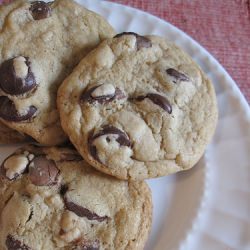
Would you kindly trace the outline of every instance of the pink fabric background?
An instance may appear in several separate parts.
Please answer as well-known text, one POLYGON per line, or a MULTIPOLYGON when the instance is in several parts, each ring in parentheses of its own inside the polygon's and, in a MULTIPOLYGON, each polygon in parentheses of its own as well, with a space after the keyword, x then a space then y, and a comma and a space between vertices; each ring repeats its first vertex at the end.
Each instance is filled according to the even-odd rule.
MULTIPOLYGON (((250 0, 110 0, 110 1, 127 5, 140 9, 155 15, 173 24, 185 32, 192 37, 208 50, 211 54, 215 56, 218 60, 225 68, 236 82, 250 104, 250 0)), ((0 0, 0 2, 10 2, 10 0, 0 0)))
POLYGON ((171 23, 185 32, 192 37, 208 50, 225 68, 236 82, 250 104, 250 0, 110 0, 110 1, 127 5, 143 10, 159 17, 171 23))

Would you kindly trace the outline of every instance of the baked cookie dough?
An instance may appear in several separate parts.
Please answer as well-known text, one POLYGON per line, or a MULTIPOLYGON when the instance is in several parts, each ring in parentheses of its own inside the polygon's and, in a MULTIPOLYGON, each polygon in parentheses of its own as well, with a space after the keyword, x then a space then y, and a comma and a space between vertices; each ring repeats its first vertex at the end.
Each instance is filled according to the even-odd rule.
POLYGON ((0 170, 0 250, 56 250, 63 249, 67 250, 78 249, 96 250, 101 249, 118 250, 127 249, 136 250, 143 249, 151 226, 152 208, 151 194, 146 182, 121 181, 97 171, 88 165, 79 155, 76 151, 64 148, 42 148, 31 146, 27 146, 18 150, 3 161, 0 170))
POLYGON ((26 142, 31 140, 31 138, 20 133, 12 129, 11 129, 2 123, 0 121, 0 144, 10 144, 17 143, 26 142))
POLYGON ((157 36, 142 36, 130 32, 120 34, 102 43, 93 51, 85 57, 61 86, 58 93, 58 105, 63 129, 68 135, 71 141, 86 161, 99 170, 122 179, 131 179, 138 180, 148 178, 163 176, 193 167, 201 157, 214 132, 217 121, 217 106, 215 92, 212 84, 199 67, 187 54, 173 44, 157 36))
POLYGON ((56 99, 57 89, 63 80, 89 51, 98 45, 100 41, 113 36, 114 32, 111 26, 107 23, 105 19, 94 13, 84 8, 72 0, 57 0, 53 2, 46 3, 42 1, 38 1, 30 2, 26 0, 18 0, 8 5, 0 6, 0 117, 1 121, 19 132, 24 133, 32 137, 38 142, 45 145, 56 145, 61 143, 66 140, 66 136, 63 131, 60 124, 59 115, 56 106, 56 99))

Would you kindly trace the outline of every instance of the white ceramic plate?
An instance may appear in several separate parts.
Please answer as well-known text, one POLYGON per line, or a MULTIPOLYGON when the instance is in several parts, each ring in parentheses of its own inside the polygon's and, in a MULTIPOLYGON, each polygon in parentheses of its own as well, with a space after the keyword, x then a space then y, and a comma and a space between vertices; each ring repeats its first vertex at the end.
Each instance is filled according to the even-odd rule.
MULTIPOLYGON (((107 18, 118 32, 127 31, 132 31, 142 34, 153 34, 160 35, 174 42, 186 51, 204 70, 214 83, 217 95, 219 108, 219 122, 214 138, 207 150, 205 155, 192 170, 174 175, 148 181, 152 190, 154 207, 153 226, 146 250, 203 250, 250 249, 250 108, 235 83, 223 68, 206 50, 184 33, 167 22, 141 11, 109 2, 94 0, 77 0, 83 5, 107 18)), ((13 151, 14 147, 1 147, 1 159, 13 151)))

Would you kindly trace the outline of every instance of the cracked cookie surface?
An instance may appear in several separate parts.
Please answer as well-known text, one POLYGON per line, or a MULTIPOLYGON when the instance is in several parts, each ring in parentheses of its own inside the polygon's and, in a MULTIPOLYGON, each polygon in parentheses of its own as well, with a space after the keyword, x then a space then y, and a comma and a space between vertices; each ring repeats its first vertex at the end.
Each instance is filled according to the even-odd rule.
POLYGON ((0 120, 11 128, 28 135, 32 137, 38 142, 44 145, 56 145, 64 142, 67 138, 61 127, 59 116, 56 106, 56 99, 57 89, 63 80, 86 54, 103 40, 113 36, 114 32, 111 26, 100 16, 84 8, 72 0, 57 0, 53 2, 46 3, 42 1, 38 1, 30 2, 26 0, 19 0, 7 5, 0 6, 0 120))
POLYGON ((29 145, 18 150, 4 160, 0 168, 0 249, 5 250, 25 249, 32 250, 83 249, 102 250, 107 249, 114 250, 131 249, 142 250, 145 244, 151 226, 152 208, 151 193, 146 183, 142 181, 122 181, 96 171, 85 162, 76 151, 66 148, 43 148, 29 145))
POLYGON ((116 35, 113 39, 105 41, 83 59, 73 72, 64 82, 61 86, 58 93, 58 104, 63 128, 72 142, 84 158, 92 165, 99 170, 122 179, 142 179, 163 176, 193 167, 202 155, 214 132, 217 121, 217 107, 214 89, 212 84, 192 59, 180 49, 162 38, 154 36, 141 36, 131 32, 116 35))

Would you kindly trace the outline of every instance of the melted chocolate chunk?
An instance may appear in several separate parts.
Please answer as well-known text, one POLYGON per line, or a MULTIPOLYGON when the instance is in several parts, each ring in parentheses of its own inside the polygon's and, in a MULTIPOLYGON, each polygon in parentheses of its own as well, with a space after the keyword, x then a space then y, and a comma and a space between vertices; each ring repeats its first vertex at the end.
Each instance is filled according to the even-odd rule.
POLYGON ((8 235, 6 239, 6 242, 5 243, 8 250, 31 250, 31 248, 22 243, 20 243, 22 242, 16 239, 11 235, 8 235))
POLYGON ((150 99, 153 103, 159 106, 170 114, 172 113, 172 107, 168 100, 167 99, 167 98, 158 94, 152 93, 150 93, 144 96, 139 96, 135 98, 133 98, 137 101, 142 101, 146 98, 150 99))
POLYGON ((109 125, 102 127, 102 130, 95 135, 94 135, 92 139, 94 140, 99 137, 105 135, 118 135, 117 142, 122 146, 126 146, 131 147, 132 145, 132 144, 129 139, 129 138, 126 133, 115 127, 109 125))
POLYGON ((81 101, 83 102, 87 102, 92 103, 97 102, 101 104, 105 104, 113 101, 116 99, 120 99, 125 98, 125 96, 119 88, 115 88, 115 92, 114 94, 98 96, 99 97, 93 97, 92 94, 97 88, 101 86, 102 85, 98 85, 91 88, 84 92, 83 93, 80 98, 81 101))
POLYGON ((31 3, 30 11, 32 15, 34 20, 39 20, 47 18, 51 16, 51 12, 52 12, 50 5, 50 4, 43 1, 35 1, 31 3))
MULTIPOLYGON (((117 139, 115 140, 121 145, 119 146, 123 146, 132 147, 132 144, 127 134, 124 132, 115 127, 108 125, 106 126, 105 126, 96 134, 90 133, 88 140, 88 145, 89 151, 93 158, 100 162, 100 160, 97 154, 97 152, 96 148, 93 144, 94 140, 98 138, 99 137, 106 135, 118 135, 117 139)), ((107 141, 109 142, 110 140, 107 136, 107 141)))
POLYGON ((64 200, 66 208, 70 211, 73 212, 80 217, 85 217, 89 220, 98 220, 96 221, 101 222, 108 219, 110 217, 106 216, 100 216, 93 212, 92 212, 86 208, 85 208, 70 201, 65 197, 64 200))
POLYGON ((29 166, 29 178, 31 182, 35 185, 40 186, 47 186, 54 185, 57 183, 59 172, 58 168, 57 168, 55 163, 53 160, 49 160, 44 156, 36 156, 31 162, 29 166))
MULTIPOLYGON (((166 70, 167 74, 173 77, 177 80, 184 81, 188 81, 190 80, 189 77, 182 73, 172 68, 170 68, 166 70)), ((176 81, 175 82, 176 84, 176 81)))
POLYGON ((8 60, 2 63, 0 67, 0 86, 3 91, 8 94, 13 95, 20 95, 25 93, 28 92, 33 89, 37 86, 36 81, 34 75, 31 70, 29 58, 25 57, 17 57, 8 60), (15 65, 14 67, 15 62, 23 64, 19 67, 24 67, 27 69, 24 69, 25 75, 21 76, 19 76, 15 69, 15 65), (20 60, 18 59, 21 58, 20 60))
POLYGON ((18 122, 24 121, 28 120, 33 117, 37 110, 37 108, 33 106, 30 106, 27 111, 26 114, 20 115, 16 109, 14 102, 9 99, 8 97, 4 96, 0 96, 0 118, 1 118, 7 121, 18 122))
POLYGON ((140 50, 142 48, 148 48, 152 47, 152 45, 151 41, 147 38, 143 36, 138 36, 136 37, 137 41, 136 39, 137 43, 137 50, 140 50))
POLYGON ((117 38, 125 35, 132 35, 136 37, 137 50, 140 50, 142 48, 148 48, 152 47, 152 42, 147 37, 141 36, 136 33, 132 32, 124 32, 119 34, 118 34, 113 38, 117 38))

